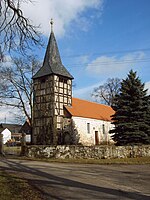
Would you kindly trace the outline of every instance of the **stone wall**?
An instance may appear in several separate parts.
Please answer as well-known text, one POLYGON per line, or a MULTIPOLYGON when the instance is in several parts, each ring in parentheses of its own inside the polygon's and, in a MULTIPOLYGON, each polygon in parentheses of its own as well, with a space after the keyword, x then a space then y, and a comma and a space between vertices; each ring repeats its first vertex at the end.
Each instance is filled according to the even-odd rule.
POLYGON ((141 157, 150 157, 150 145, 136 146, 117 146, 119 147, 113 146, 79 146, 73 145, 67 146, 63 145, 51 146, 37 146, 33 145, 35 146, 27 146, 26 149, 26 156, 36 158, 58 158, 63 159, 67 158, 84 159, 91 159, 118 158, 141 157))

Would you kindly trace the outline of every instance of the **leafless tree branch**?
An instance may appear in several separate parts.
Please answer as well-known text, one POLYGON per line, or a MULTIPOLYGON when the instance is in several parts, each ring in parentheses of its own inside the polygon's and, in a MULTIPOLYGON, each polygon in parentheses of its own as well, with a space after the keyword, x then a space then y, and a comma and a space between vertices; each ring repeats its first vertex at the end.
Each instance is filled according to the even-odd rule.
POLYGON ((2 68, 0 70, 0 104, 1 106, 5 106, 14 107, 19 109, 23 112, 26 117, 30 122, 31 124, 32 104, 33 86, 32 82, 32 78, 34 71, 38 71, 36 70, 41 66, 39 61, 37 61, 35 57, 29 57, 28 60, 20 58, 14 58, 12 61, 12 65, 6 67, 4 63, 3 64, 2 68))
MULTIPOLYGON (((18 51, 22 53, 25 53, 27 49, 30 49, 33 45, 37 45, 42 44, 40 34, 38 30, 39 27, 34 26, 30 23, 29 19, 24 16, 23 12, 20 7, 20 3, 24 0, 0 0, 0 61, 3 61, 3 55, 5 51, 10 51, 8 52, 14 51, 18 51)), ((31 2, 30 0, 27 1, 31 2)))
POLYGON ((113 106, 115 95, 119 93, 120 85, 120 79, 116 78, 109 78, 104 84, 99 86, 100 87, 95 88, 92 94, 92 98, 93 96, 96 100, 100 100, 100 102, 110 106, 113 106))

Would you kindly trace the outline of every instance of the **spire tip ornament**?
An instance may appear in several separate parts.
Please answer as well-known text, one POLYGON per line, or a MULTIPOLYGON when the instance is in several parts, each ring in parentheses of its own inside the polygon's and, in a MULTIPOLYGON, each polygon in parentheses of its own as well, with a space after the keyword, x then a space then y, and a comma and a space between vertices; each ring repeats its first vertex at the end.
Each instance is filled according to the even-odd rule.
POLYGON ((53 25, 54 23, 52 17, 50 22, 51 26, 51 32, 53 32, 53 25))

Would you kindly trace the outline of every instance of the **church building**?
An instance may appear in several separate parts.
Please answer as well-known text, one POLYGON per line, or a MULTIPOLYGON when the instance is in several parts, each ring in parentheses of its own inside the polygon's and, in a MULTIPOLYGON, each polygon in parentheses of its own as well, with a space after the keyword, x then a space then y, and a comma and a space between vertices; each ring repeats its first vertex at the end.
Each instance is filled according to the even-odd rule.
POLYGON ((109 106, 103 105, 82 100, 72 97, 72 83, 73 77, 67 70, 63 65, 60 56, 57 44, 53 30, 53 21, 51 21, 51 32, 44 59, 42 67, 39 70, 33 77, 34 96, 33 101, 33 127, 32 140, 33 144, 40 144, 47 145, 51 144, 55 145, 60 144, 78 144, 78 143, 86 145, 99 144, 101 140, 105 140, 109 141, 112 139, 108 133, 112 126, 110 117, 114 112, 109 106), (103 134, 107 135, 107 139, 105 135, 103 134))

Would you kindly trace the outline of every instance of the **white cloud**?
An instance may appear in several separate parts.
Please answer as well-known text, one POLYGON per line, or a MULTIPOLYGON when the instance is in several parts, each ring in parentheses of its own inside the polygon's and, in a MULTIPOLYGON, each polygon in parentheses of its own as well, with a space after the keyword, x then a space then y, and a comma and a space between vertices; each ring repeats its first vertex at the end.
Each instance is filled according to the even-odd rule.
POLYGON ((12 113, 10 113, 10 109, 6 108, 8 107, 4 107, 2 108, 1 106, 0 111, 0 123, 6 123, 4 122, 9 123, 11 123, 12 122, 14 117, 12 113))
POLYGON ((96 84, 85 87, 78 89, 74 89, 73 92, 73 96, 79 98, 88 100, 93 101, 92 97, 91 96, 92 93, 94 88, 95 88, 104 83, 105 82, 100 82, 96 83, 96 84))
POLYGON ((80 56, 74 59, 75 65, 78 66, 84 65, 88 63, 89 63, 89 56, 87 55, 82 55, 84 56, 80 56))
MULTIPOLYGON (((103 81, 96 83, 96 84, 85 87, 78 89, 74 89, 73 92, 73 96, 79 98, 88 100, 93 101, 97 100, 93 98, 92 97, 91 95, 94 89, 95 88, 96 88, 101 85, 104 84, 105 81, 103 81)), ((145 85, 145 89, 148 89, 148 93, 146 94, 150 95, 150 81, 148 82, 146 82, 145 85)))
MULTIPOLYGON (((85 11, 90 8, 97 10, 97 12, 101 13, 103 5, 103 0, 42 0, 44 1, 38 0, 36 0, 31 3, 27 3, 26 1, 22 3, 22 8, 24 12, 24 14, 32 20, 33 24, 37 25, 41 24, 41 29, 46 36, 48 36, 50 31, 50 27, 49 22, 50 24, 50 19, 53 18, 55 23, 54 27, 56 35, 60 36, 64 35, 65 31, 65 29, 70 23, 70 22, 74 20, 77 24, 85 30, 87 29, 88 19, 82 18, 81 14, 85 11), (81 26, 81 24, 84 25, 85 26, 81 26)), ((90 17, 93 18, 93 16, 90 17)))
POLYGON ((133 53, 127 54, 121 57, 113 56, 101 56, 97 58, 90 63, 88 65, 86 69, 88 73, 98 76, 101 75, 109 77, 115 76, 119 76, 130 70, 132 68, 133 70, 135 65, 136 66, 138 62, 142 60, 145 56, 146 55, 142 52, 137 52, 133 53))
POLYGON ((19 124, 24 123, 25 119, 24 115, 23 114, 19 109, 10 107, 8 106, 1 106, 0 109, 0 123, 14 123, 19 124))

